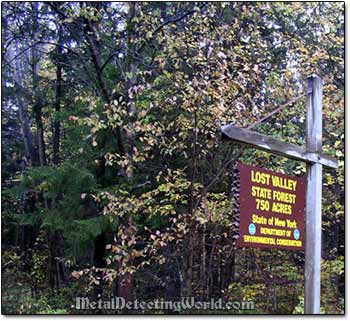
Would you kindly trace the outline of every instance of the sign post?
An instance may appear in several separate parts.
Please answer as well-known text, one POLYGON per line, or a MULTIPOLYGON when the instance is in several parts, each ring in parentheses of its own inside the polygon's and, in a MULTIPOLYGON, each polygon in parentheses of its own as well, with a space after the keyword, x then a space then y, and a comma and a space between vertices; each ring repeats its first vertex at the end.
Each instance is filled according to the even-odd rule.
MULTIPOLYGON (((320 313, 320 281, 322 217, 322 165, 332 168, 337 168, 337 160, 331 156, 322 154, 322 80, 316 75, 311 75, 307 80, 307 110, 306 147, 296 145, 280 141, 269 136, 257 133, 247 129, 238 128, 230 124, 221 127, 221 132, 224 139, 227 139, 262 150, 289 158, 306 162, 307 166, 306 216, 305 245, 305 271, 304 294, 304 310, 305 314, 316 314, 320 313)), ((255 233, 253 225, 250 233, 255 233)))
MULTIPOLYGON (((305 258, 304 308, 305 314, 316 314, 320 313, 320 285, 321 259, 322 207, 322 165, 317 163, 307 164, 307 182, 306 205, 306 235, 305 258)), ((307 81, 307 133, 306 144, 308 152, 321 152, 322 148, 322 80, 317 76, 310 76, 307 81)))

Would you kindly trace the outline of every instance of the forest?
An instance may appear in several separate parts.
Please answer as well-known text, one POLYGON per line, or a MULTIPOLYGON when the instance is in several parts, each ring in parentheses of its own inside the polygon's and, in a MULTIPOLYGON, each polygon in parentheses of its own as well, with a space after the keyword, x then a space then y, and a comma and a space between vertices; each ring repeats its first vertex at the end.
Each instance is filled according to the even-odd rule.
POLYGON ((344 264, 345 247, 344 185, 344 3, 340 2, 56 2, 6 2, 1 3, 2 94, 1 99, 1 150, 2 314, 304 314, 304 251, 236 247, 234 236, 237 228, 233 219, 236 199, 235 168, 237 161, 298 177, 306 176, 305 163, 221 140, 220 127, 227 124, 250 129, 296 145, 305 145, 306 107, 306 78, 315 72, 323 80, 323 152, 338 158, 338 169, 323 169, 321 293, 321 314, 343 314, 345 287, 344 264), (227 301, 254 302, 254 308, 249 310, 147 309, 113 310, 102 307, 81 311, 74 305, 78 296, 92 301, 116 297, 147 302, 157 300, 179 301, 183 297, 203 301, 223 299, 227 301))

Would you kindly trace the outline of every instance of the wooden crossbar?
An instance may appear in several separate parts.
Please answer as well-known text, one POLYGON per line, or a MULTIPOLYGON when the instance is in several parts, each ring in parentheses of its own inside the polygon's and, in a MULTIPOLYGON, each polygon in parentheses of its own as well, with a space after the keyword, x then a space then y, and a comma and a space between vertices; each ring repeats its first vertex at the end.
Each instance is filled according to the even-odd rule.
POLYGON ((221 133, 223 138, 256 148, 262 150, 289 158, 306 162, 307 168, 306 213, 305 224, 305 260, 304 309, 305 314, 320 314, 321 253, 322 208, 322 165, 332 168, 337 168, 338 166, 336 158, 321 153, 322 149, 322 80, 316 75, 311 75, 307 80, 307 110, 306 147, 300 146, 281 141, 269 136, 265 135, 246 129, 236 127, 232 124, 227 125, 220 127, 221 133))
POLYGON ((262 150, 282 156, 310 163, 318 163, 331 168, 338 168, 337 160, 334 157, 320 153, 307 151, 305 147, 300 146, 278 140, 269 136, 265 135, 246 129, 236 127, 231 124, 220 127, 223 138, 238 142, 262 150))

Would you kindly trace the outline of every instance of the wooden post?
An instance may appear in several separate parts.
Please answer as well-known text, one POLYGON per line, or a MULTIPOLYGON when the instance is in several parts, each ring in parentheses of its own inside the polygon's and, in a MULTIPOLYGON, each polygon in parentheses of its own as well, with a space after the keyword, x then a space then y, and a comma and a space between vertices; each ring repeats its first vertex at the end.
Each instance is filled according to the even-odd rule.
MULTIPOLYGON (((304 314, 320 314, 320 285, 321 263, 321 232, 322 214, 321 210, 322 204, 322 165, 319 163, 309 163, 307 166, 307 180, 306 203, 305 264, 304 309, 304 314)), ((308 152, 321 152, 322 148, 322 81, 317 75, 313 75, 307 78, 307 135, 306 148, 308 152)))
POLYGON ((317 75, 313 75, 307 78, 307 136, 306 147, 304 147, 280 141, 269 136, 260 134, 247 129, 238 128, 230 124, 220 127, 223 138, 282 156, 307 162, 306 218, 305 245, 305 277, 304 300, 304 310, 305 314, 320 314, 320 283, 321 261, 321 232, 322 215, 321 211, 322 205, 322 165, 332 168, 337 168, 338 166, 336 158, 321 153, 322 149, 322 80, 317 75))

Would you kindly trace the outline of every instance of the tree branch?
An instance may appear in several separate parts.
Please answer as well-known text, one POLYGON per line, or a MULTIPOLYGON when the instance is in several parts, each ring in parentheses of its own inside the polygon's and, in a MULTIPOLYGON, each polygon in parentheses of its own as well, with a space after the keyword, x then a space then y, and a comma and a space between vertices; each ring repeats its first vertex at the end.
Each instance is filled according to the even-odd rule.
MULTIPOLYGON (((233 154, 230 158, 230 159, 225 162, 217 172, 215 176, 206 187, 203 188, 201 194, 202 196, 198 199, 196 204, 194 208, 194 210, 198 207, 202 198, 214 184, 228 166, 234 161, 239 158, 243 150, 241 147, 238 152, 233 154)), ((305 94, 302 94, 285 103, 262 118, 259 119, 255 122, 248 126, 247 129, 250 129, 254 127, 272 116, 291 104, 294 103, 304 97, 305 97, 305 94)))
MULTIPOLYGON (((174 23, 184 19, 186 17, 196 12, 195 8, 179 16, 175 17, 172 18, 164 22, 157 27, 152 33, 152 35, 149 40, 145 40, 137 51, 139 53, 144 48, 146 44, 150 43, 154 38, 156 34, 162 30, 165 26, 171 23, 174 23)), ((205 7, 206 4, 204 2, 199 8, 200 10, 205 7)))
POLYGON ((294 98, 282 105, 265 116, 261 118, 260 117, 257 121, 250 125, 245 128, 250 129, 261 123, 272 116, 273 115, 279 112, 291 104, 294 103, 299 100, 305 96, 305 93, 294 98))

